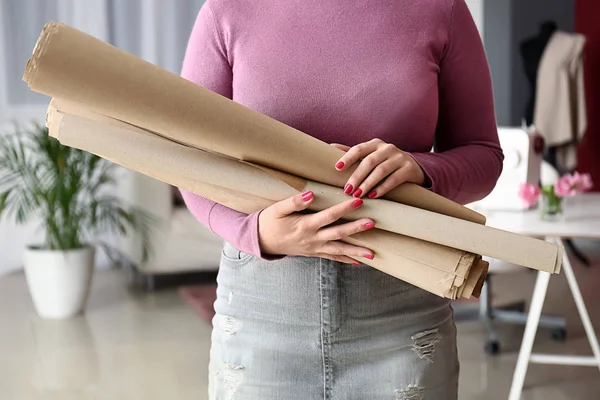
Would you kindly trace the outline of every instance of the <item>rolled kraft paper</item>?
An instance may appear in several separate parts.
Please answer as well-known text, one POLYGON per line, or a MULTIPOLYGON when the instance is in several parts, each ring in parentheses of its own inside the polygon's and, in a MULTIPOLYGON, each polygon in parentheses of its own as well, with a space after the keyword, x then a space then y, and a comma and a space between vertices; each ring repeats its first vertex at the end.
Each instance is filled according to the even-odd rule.
MULTIPOLYGON (((377 228, 469 252, 483 255, 537 270, 559 274, 562 261, 563 248, 554 243, 538 239, 435 213, 415 207, 382 199, 363 199, 364 205, 359 209, 348 214, 348 219, 355 219, 367 217, 376 220, 377 228)), ((256 166, 295 187, 300 191, 313 191, 316 195, 311 209, 322 210, 346 200, 348 196, 341 189, 328 185, 296 178, 284 173, 256 166)))
MULTIPOLYGON (((552 273, 558 272, 562 258, 561 247, 553 243, 493 228, 382 199, 364 199, 365 204, 359 209, 347 215, 350 220, 367 217, 375 220, 378 228, 469 252, 495 258, 527 267, 552 273)), ((279 201, 303 191, 312 190, 316 195, 310 209, 318 211, 348 200, 348 196, 339 188, 310 181, 277 171, 258 166, 263 171, 256 171, 255 168, 232 160, 204 153, 199 150, 186 147, 180 150, 178 144, 165 140, 165 154, 158 154, 161 164, 170 162, 165 155, 183 152, 176 159, 198 162, 197 157, 205 157, 203 164, 206 171, 202 177, 207 183, 235 190, 241 185, 252 185, 246 191, 250 191, 261 198, 279 201)), ((52 100, 48 114, 59 113, 54 120, 59 120, 61 113, 57 107, 78 113, 111 125, 124 127, 128 129, 121 131, 124 137, 131 130, 147 135, 151 133, 113 119, 96 115, 74 104, 62 101, 52 100)), ((467 276, 464 264, 457 273, 461 276, 467 276)), ((245 204, 246 208, 254 212, 262 209, 245 204)), ((192 167, 187 167, 186 171, 197 171, 192 167)), ((183 168, 183 164, 179 164, 175 167, 183 168)))
POLYGON ((344 241, 359 246, 371 246, 377 255, 374 260, 370 260, 368 264, 382 271, 442 297, 452 299, 472 297, 476 288, 480 287, 481 276, 487 274, 487 262, 480 263, 480 259, 466 253, 464 258, 457 262, 473 263, 467 278, 463 280, 455 275, 442 271, 427 264, 405 256, 395 249, 392 242, 395 234, 385 231, 379 231, 377 241, 368 241, 368 235, 372 232, 364 232, 350 236, 344 241))
MULTIPOLYGON (((239 162, 211 155, 203 151, 187 147, 165 139, 139 128, 111 118, 94 113, 76 103, 54 98, 49 105, 46 117, 46 124, 49 130, 49 135, 56 138, 64 145, 87 151, 114 163, 190 192, 207 194, 211 200, 222 204, 227 202, 231 208, 247 213, 251 213, 273 204, 272 200, 258 197, 201 182, 189 175, 212 176, 203 172, 202 168, 220 168, 222 159, 229 166, 228 171, 239 165, 239 162), (76 112, 77 116, 66 114, 61 109, 76 112), (186 164, 185 160, 192 160, 193 165, 186 164)), ((271 186, 271 190, 279 188, 290 192, 290 187, 274 180, 270 180, 280 185, 271 186)), ((241 165, 242 172, 239 176, 248 178, 248 165, 241 165)), ((232 175, 226 173, 225 177, 232 175)))
POLYGON ((394 244, 396 237, 403 237, 387 231, 378 230, 377 241, 368 240, 371 232, 363 232, 355 234, 345 239, 348 243, 358 246, 362 246, 372 249, 377 256, 369 264, 385 272, 393 275, 389 268, 395 268, 394 273, 401 273, 403 268, 411 268, 409 276, 403 276, 402 279, 410 283, 415 284, 413 280, 426 283, 431 286, 447 288, 443 295, 445 297, 450 297, 447 291, 464 285, 474 266, 480 258, 472 253, 457 252, 457 250, 441 246, 437 248, 435 252, 426 252, 426 247, 429 243, 412 238, 404 237, 404 247, 400 248, 394 244), (455 272, 461 264, 466 265, 468 273, 465 277, 458 276, 447 269, 443 271, 436 266, 449 262, 450 259, 455 272), (426 265, 433 268, 421 269, 417 265, 426 265))
MULTIPOLYGON (((355 168, 342 172, 335 170, 334 165, 344 152, 293 128, 206 89, 67 25, 53 22, 45 26, 27 64, 23 78, 32 90, 54 97, 68 99, 84 105, 93 111, 140 127, 186 145, 222 154, 334 186, 343 187, 355 168)), ((486 223, 484 216, 419 186, 407 183, 399 186, 386 196, 391 200, 482 224, 486 223)))
MULTIPOLYGON (((381 199, 374 200, 364 199, 364 205, 359 209, 348 214, 348 219, 356 219, 366 217, 374 219, 378 228, 472 253, 483 255, 537 270, 553 273, 559 273, 562 262, 563 248, 554 243, 543 240, 506 231, 435 213, 418 208, 381 199)), ((310 190, 317 194, 314 201, 314 208, 318 210, 323 209, 347 199, 347 195, 340 190, 324 184, 308 181, 302 190, 310 190)))
MULTIPOLYGON (((466 276, 460 276, 446 271, 450 264, 445 260, 443 266, 425 264, 407 257, 398 257, 396 252, 385 247, 377 251, 374 260, 361 260, 366 264, 371 266, 383 272, 421 288, 439 296, 450 299, 479 297, 481 289, 487 275, 488 263, 478 258, 463 252, 463 256, 459 261, 459 266, 456 271, 461 270, 460 266, 466 266, 466 276)), ((196 184, 195 192, 202 195, 207 194, 211 199, 243 212, 249 212, 245 210, 243 202, 235 203, 239 199, 246 199, 251 196, 244 193, 239 193, 235 191, 202 184, 196 184), (219 200, 219 193, 223 189, 223 195, 219 200), (239 203, 240 207, 236 207, 239 203)), ((357 242, 351 236, 343 241, 375 249, 374 243, 380 243, 383 237, 389 238, 389 242, 393 242, 394 248, 406 248, 409 244, 404 241, 400 235, 395 235, 385 231, 376 229, 365 233, 357 242)), ((260 200, 256 198, 251 200, 254 204, 260 200)), ((270 200, 263 199, 266 203, 270 200)))
POLYGON ((484 284, 487 277, 489 263, 483 260, 479 259, 473 268, 466 283, 458 289, 456 294, 454 298, 479 298, 484 284))
MULTIPOLYGON (((250 193, 240 193, 236 190, 226 189, 201 181, 202 177, 213 176, 209 171, 222 174, 223 181, 227 181, 239 171, 232 172, 228 166, 234 164, 234 169, 240 166, 256 173, 258 177, 245 176, 250 182, 271 176, 258 169, 229 159, 221 159, 222 163, 215 168, 216 156, 194 149, 186 147, 151 134, 127 130, 119 127, 105 124, 80 117, 58 113, 49 113, 48 125, 53 127, 51 133, 65 145, 91 152, 126 167, 163 181, 197 193, 232 208, 245 212, 251 212, 250 207, 263 207, 275 202, 250 193)), ((375 260, 364 260, 365 263, 394 276, 438 295, 451 298, 457 293, 457 288, 469 281, 469 276, 456 276, 453 271, 460 270, 459 265, 468 262, 474 263, 476 256, 454 249, 376 229, 359 235, 361 244, 376 251, 375 260)), ((261 185, 238 185, 238 188, 255 188, 261 185)), ((356 239, 349 238, 345 241, 351 242, 356 239)), ((476 281, 479 277, 470 277, 476 281)))
MULTIPOLYGON (((52 102, 47 113, 47 123, 50 135, 55 137, 65 145, 82 149, 112 160, 118 160, 118 164, 145 174, 162 181, 200 182, 217 187, 221 187, 248 193, 261 198, 278 201, 299 193, 296 189, 266 172, 248 164, 182 145, 125 123, 88 112, 86 117, 66 114, 55 108, 56 103, 52 102)), ((249 213, 258 211, 264 207, 264 201, 254 205, 249 204, 244 207, 249 213)), ((187 183, 186 190, 192 190, 187 183)))

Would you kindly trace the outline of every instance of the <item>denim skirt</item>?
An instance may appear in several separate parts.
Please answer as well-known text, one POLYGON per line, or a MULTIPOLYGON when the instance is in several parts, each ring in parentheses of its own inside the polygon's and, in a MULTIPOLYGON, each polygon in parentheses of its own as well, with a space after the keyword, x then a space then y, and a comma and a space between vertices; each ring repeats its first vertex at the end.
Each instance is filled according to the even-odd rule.
POLYGON ((365 265, 357 267, 319 258, 288 257, 275 261, 266 261, 238 250, 225 242, 221 259, 211 342, 209 373, 209 399, 214 400, 457 400, 459 367, 456 344, 456 329, 450 302, 365 265))

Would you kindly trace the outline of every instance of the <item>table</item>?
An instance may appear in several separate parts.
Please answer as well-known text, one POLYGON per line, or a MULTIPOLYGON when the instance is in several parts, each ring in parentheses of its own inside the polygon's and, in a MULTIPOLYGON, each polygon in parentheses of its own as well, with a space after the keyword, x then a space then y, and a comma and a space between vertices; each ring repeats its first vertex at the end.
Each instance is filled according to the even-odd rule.
MULTIPOLYGON (((562 238, 583 238, 600 239, 600 193, 584 193, 564 200, 564 216, 561 221, 549 222, 541 220, 539 209, 524 211, 493 211, 480 209, 475 206, 473 208, 487 216, 487 225, 501 229, 525 235, 544 238, 549 241, 562 245, 562 238)), ((544 354, 532 354, 532 348, 548 287, 551 274, 546 272, 538 272, 527 321, 509 395, 509 400, 519 400, 521 395, 526 374, 529 363, 536 363, 566 365, 591 366, 600 368, 600 347, 566 250, 563 257, 562 271, 566 277, 593 352, 593 356, 572 356, 544 354)))

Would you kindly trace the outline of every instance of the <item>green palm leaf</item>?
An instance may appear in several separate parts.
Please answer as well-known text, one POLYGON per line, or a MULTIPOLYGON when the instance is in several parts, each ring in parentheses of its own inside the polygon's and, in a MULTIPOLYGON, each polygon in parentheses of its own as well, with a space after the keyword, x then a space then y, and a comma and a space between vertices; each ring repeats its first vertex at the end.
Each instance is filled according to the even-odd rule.
POLYGON ((120 199, 106 194, 116 185, 113 173, 115 165, 93 154, 61 145, 57 140, 49 136, 46 127, 36 126, 30 130, 16 130, 14 134, 0 136, 0 218, 11 217, 19 224, 25 223, 34 216, 42 218, 45 235, 44 248, 59 250, 70 250, 95 242, 109 253, 109 258, 121 253, 96 239, 103 233, 111 232, 122 235, 134 231, 141 235, 144 259, 149 256, 150 231, 156 222, 153 217, 141 209, 125 205, 120 199))

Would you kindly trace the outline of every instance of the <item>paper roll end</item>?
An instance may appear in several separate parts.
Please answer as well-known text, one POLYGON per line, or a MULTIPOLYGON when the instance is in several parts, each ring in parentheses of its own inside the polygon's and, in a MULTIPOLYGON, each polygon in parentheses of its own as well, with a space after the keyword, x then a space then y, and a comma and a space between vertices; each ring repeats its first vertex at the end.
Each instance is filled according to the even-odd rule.
POLYGON ((49 136, 59 139, 60 126, 64 115, 63 113, 59 112, 54 103, 54 98, 50 103, 47 110, 46 115, 45 122, 47 129, 48 127, 48 132, 49 136))
POLYGON ((557 252, 556 261, 554 269, 554 273, 556 274, 560 274, 562 268, 562 264, 564 255, 564 247, 560 245, 557 244, 557 252))
POLYGON ((478 263, 479 263, 482 270, 481 276, 479 278, 475 286, 471 295, 473 297, 478 299, 480 297, 483 286, 487 278, 488 271, 489 267, 489 263, 488 262, 483 260, 479 260, 478 263))
POLYGON ((28 59, 22 79, 30 85, 34 81, 39 60, 43 55, 53 34, 57 31, 60 24, 52 21, 45 24, 35 45, 31 57, 28 59))
POLYGON ((489 263, 483 259, 479 258, 472 267, 468 277, 464 284, 460 288, 458 292, 458 298, 463 298, 467 299, 474 298, 479 298, 488 273, 489 263))

